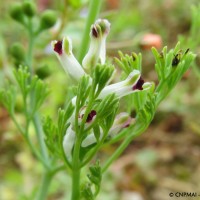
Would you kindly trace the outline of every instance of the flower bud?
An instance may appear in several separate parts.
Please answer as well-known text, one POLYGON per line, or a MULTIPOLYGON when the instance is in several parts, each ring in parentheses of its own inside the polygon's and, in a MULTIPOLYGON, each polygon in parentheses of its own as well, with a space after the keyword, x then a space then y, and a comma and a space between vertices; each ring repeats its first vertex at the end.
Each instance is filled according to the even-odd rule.
POLYGON ((36 7, 34 3, 30 1, 27 0, 23 2, 22 7, 23 11, 26 16, 30 17, 30 18, 34 16, 36 12, 36 7))
POLYGON ((82 67, 79 63, 74 56, 72 52, 72 43, 70 39, 71 38, 65 37, 67 38, 63 38, 63 40, 59 41, 53 41, 52 43, 52 47, 59 60, 63 67, 66 72, 67 73, 74 79, 77 81, 79 81, 81 77, 85 75, 85 73, 82 67))
POLYGON ((112 137, 118 133, 119 133, 119 131, 130 126, 131 124, 135 123, 135 119, 130 117, 129 113, 127 113, 123 112, 123 113, 118 114, 115 119, 113 124, 110 130, 109 135, 110 136, 112 137))
POLYGON ((56 22, 57 21, 57 17, 54 11, 50 10, 47 10, 43 12, 41 17, 40 26, 40 30, 44 30, 49 28, 53 26, 56 22))
POLYGON ((106 55, 106 39, 108 34, 110 30, 110 24, 107 20, 103 19, 98 19, 91 27, 90 35, 90 39, 91 39, 89 48, 88 52, 84 58, 82 63, 84 68, 88 68, 95 67, 98 62, 100 61, 101 65, 105 63, 106 55))
POLYGON ((10 49, 10 53, 16 60, 20 61, 24 60, 25 56, 25 51, 22 45, 21 44, 16 42, 16 43, 13 44, 10 49))
POLYGON ((15 20, 23 24, 25 19, 24 18, 22 7, 22 5, 18 3, 16 3, 12 5, 10 11, 10 16, 15 20))
POLYGON ((74 131, 72 130, 72 126, 70 125, 67 130, 65 135, 63 139, 63 149, 68 160, 71 160, 72 156, 72 151, 75 141, 75 135, 76 135, 74 131))

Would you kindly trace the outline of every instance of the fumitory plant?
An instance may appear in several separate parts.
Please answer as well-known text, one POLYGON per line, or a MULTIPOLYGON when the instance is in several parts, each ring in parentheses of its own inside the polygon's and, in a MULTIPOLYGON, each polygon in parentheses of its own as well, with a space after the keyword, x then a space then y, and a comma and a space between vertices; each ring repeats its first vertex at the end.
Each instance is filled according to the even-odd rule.
MULTIPOLYGON (((38 38, 40 33, 54 25, 55 21, 55 15, 50 11, 44 13, 38 19, 35 15, 35 7, 28 1, 24 3, 16 6, 11 10, 11 16, 23 25, 29 36, 29 42, 28 51, 24 51, 21 45, 17 45, 12 49, 12 53, 21 66, 14 70, 14 75, 15 79, 8 84, 7 88, 0 91, 0 98, 1 102, 8 111, 13 121, 29 146, 32 152, 38 160, 43 166, 44 175, 42 183, 40 188, 37 187, 38 192, 35 196, 36 199, 41 200, 46 198, 49 185, 54 175, 61 170, 66 170, 71 177, 72 182, 71 187, 71 200, 77 200, 81 199, 92 200, 96 199, 101 187, 103 175, 115 159, 117 159, 133 139, 143 133, 148 127, 152 120, 159 105, 176 85, 194 60, 195 56, 189 49, 182 50, 179 43, 172 49, 168 51, 166 46, 160 53, 153 47, 152 52, 155 58, 155 68, 158 78, 158 84, 145 81, 142 76, 142 54, 131 53, 130 55, 119 52, 119 58, 115 58, 115 65, 106 60, 106 39, 110 30, 110 24, 108 20, 104 19, 99 19, 90 27, 90 43, 88 51, 84 56, 80 56, 79 62, 74 55, 72 49, 72 42, 69 37, 65 37, 61 40, 51 42, 52 49, 60 62, 66 73, 73 79, 74 97, 68 102, 66 107, 58 110, 57 123, 52 116, 45 117, 42 124, 40 119, 39 109, 49 94, 46 84, 35 75, 32 65, 34 41, 38 38), (120 141, 120 145, 115 150, 110 157, 103 159, 98 159, 96 155, 104 145, 113 144, 120 141), (23 102, 24 123, 20 124, 16 117, 15 109, 18 91, 20 91, 23 102), (36 134, 39 147, 35 146, 29 133, 32 125, 36 134), (116 65, 121 69, 121 80, 116 79, 116 65), (89 174, 85 177, 80 174, 85 167, 89 174), (40 21, 35 26, 35 18, 40 21), (135 111, 133 116, 131 111, 135 111), (18 87, 14 86, 17 82, 18 87)), ((79 46, 85 50, 87 46, 79 46)))
POLYGON ((122 80, 116 83, 110 83, 114 77, 115 69, 114 65, 106 62, 106 50, 105 46, 106 38, 110 30, 110 23, 104 19, 99 19, 91 26, 90 37, 90 44, 88 52, 83 59, 81 66, 74 56, 72 50, 72 43, 69 37, 65 37, 59 41, 52 41, 52 47, 64 69, 69 75, 73 79, 77 82, 76 96, 69 103, 66 109, 59 112, 58 122, 56 126, 49 117, 44 124, 46 136, 46 141, 51 152, 63 160, 72 173, 72 200, 83 198, 94 200, 99 192, 102 176, 109 166, 124 150, 133 139, 144 132, 152 120, 156 110, 159 104, 175 86, 189 67, 196 56, 188 50, 180 50, 179 42, 174 49, 167 52, 167 47, 165 47, 160 54, 154 47, 152 50, 156 61, 155 68, 158 76, 159 84, 155 87, 154 83, 144 81, 141 75, 141 54, 137 54, 125 55, 120 52, 120 58, 115 61, 123 71, 122 80), (95 160, 95 156, 99 149, 108 143, 112 144, 122 139, 121 144, 106 161, 95 160), (89 168, 88 181, 82 183, 80 179, 81 170, 93 159, 94 164, 89 168), (126 96, 128 97, 128 106, 121 112, 120 105, 120 99, 126 96), (135 110, 135 116, 131 117, 130 110, 135 110))

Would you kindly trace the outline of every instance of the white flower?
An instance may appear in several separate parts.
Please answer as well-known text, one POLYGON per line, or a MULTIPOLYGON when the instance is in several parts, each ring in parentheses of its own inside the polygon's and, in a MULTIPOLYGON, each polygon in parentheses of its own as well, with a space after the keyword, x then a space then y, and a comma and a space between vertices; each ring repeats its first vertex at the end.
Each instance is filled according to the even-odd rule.
POLYGON ((99 60, 101 64, 105 64, 106 54, 106 39, 108 34, 110 30, 110 23, 105 19, 99 19, 91 26, 90 37, 91 39, 89 48, 88 52, 85 56, 82 62, 83 67, 87 69, 88 68, 95 67, 98 61, 99 63, 99 60))
MULTIPOLYGON (((96 138, 93 131, 91 131, 89 135, 83 140, 81 145, 82 147, 86 147, 93 144, 97 142, 96 138)), ((100 133, 99 140, 101 140, 103 136, 103 131, 100 127, 100 133)))
POLYGON ((59 60, 63 67, 66 72, 67 73, 74 79, 77 81, 79 81, 81 77, 85 75, 85 73, 82 67, 74 56, 72 50, 72 43, 70 38, 66 37, 64 37, 62 41, 52 41, 52 47, 59 60))
POLYGON ((110 136, 112 137, 118 133, 124 128, 126 128, 130 126, 131 124, 135 123, 135 119, 133 118, 131 118, 130 114, 125 112, 121 112, 123 113, 118 114, 115 119, 113 124, 110 130, 109 135, 110 136))
POLYGON ((75 141, 75 133, 72 129, 72 125, 70 125, 66 131, 66 133, 63 140, 63 148, 66 156, 68 160, 71 160, 72 156, 72 149, 74 145, 75 141))
POLYGON ((105 98, 106 96, 110 94, 115 93, 118 98, 120 98, 124 96, 128 95, 132 93, 137 92, 141 90, 145 90, 150 89, 150 88, 152 85, 153 84, 148 82, 144 83, 144 81, 141 77, 140 71, 136 70, 133 70, 125 80, 117 83, 106 86, 101 92, 98 98, 101 99, 105 98))

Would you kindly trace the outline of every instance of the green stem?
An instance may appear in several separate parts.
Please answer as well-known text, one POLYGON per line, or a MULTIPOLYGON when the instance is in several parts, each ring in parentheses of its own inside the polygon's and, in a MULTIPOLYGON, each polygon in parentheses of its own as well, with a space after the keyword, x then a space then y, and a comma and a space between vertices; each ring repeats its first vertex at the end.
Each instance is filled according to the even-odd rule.
POLYGON ((32 79, 33 73, 32 61, 33 57, 33 51, 35 39, 35 36, 33 30, 32 21, 30 20, 28 25, 29 37, 29 46, 27 54, 27 63, 29 70, 29 71, 31 75, 30 79, 32 79))
POLYGON ((84 59, 83 58, 87 51, 89 44, 89 34, 91 25, 92 25, 97 17, 97 16, 99 13, 102 1, 103 0, 92 0, 90 1, 89 12, 87 18, 86 24, 83 35, 81 43, 80 47, 81 45, 80 51, 78 57, 79 62, 80 62, 84 59))
POLYGON ((50 167, 50 163, 49 159, 48 154, 44 140, 43 134, 44 136, 43 130, 41 126, 39 117, 37 113, 35 113, 33 120, 33 121, 35 128, 37 136, 37 137, 39 144, 42 156, 46 165, 50 167))
POLYGON ((15 125, 22 135, 24 136, 26 133, 17 121, 14 115, 15 114, 12 114, 10 115, 15 125))
POLYGON ((52 178, 53 175, 50 173, 45 173, 42 180, 42 183, 36 197, 36 200, 45 200, 47 196, 48 193, 48 189, 50 185, 52 178))
POLYGON ((85 160, 82 162, 81 167, 85 166, 94 156, 100 148, 105 140, 106 136, 107 138, 108 132, 105 132, 103 137, 100 142, 96 145, 96 147, 92 150, 91 151, 87 156, 85 160))
MULTIPOLYGON (((44 140, 43 135, 43 130, 41 126, 41 122, 38 114, 36 112, 32 118, 36 133, 36 134, 40 148, 41 155, 36 152, 36 147, 33 146, 28 134, 26 135, 26 139, 29 144, 30 148, 31 146, 32 151, 34 151, 37 156, 37 157, 43 165, 44 167, 44 175, 42 181, 42 183, 36 197, 36 200, 45 200, 47 197, 48 191, 53 175, 51 172, 51 165, 50 161, 44 140)), ((34 74, 33 65, 32 67, 33 57, 33 50, 36 37, 35 32, 34 34, 32 19, 30 19, 28 25, 29 41, 29 45, 27 55, 27 64, 29 69, 30 75, 30 82, 32 79, 34 74)), ((33 107, 33 102, 31 97, 30 102, 29 106, 33 107)), ((31 96, 32 97, 34 91, 31 91, 31 96)), ((29 121, 28 117, 27 115, 27 120, 29 121)))
POLYGON ((129 131, 134 133, 125 138, 125 139, 121 144, 119 147, 106 162, 102 168, 102 173, 105 172, 112 163, 115 160, 119 157, 124 150, 125 150, 132 140, 145 131, 145 130, 148 126, 149 124, 144 126, 144 124, 141 124, 134 132, 134 127, 132 132, 131 130, 129 131))
POLYGON ((80 164, 80 160, 79 158, 80 152, 81 138, 77 136, 76 138, 77 138, 75 143, 73 157, 72 166, 73 164, 72 169, 72 191, 71 200, 79 200, 80 198, 80 175, 81 171, 80 164))

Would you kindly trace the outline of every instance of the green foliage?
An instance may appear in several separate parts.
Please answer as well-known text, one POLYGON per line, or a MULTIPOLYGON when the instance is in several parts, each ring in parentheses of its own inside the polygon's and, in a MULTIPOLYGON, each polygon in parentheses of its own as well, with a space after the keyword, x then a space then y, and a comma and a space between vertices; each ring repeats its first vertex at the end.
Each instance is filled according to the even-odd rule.
POLYGON ((21 66, 18 70, 14 70, 14 74, 20 90, 24 100, 25 106, 25 110, 28 111, 29 111, 29 117, 33 117, 34 113, 39 109, 48 95, 49 93, 49 91, 46 84, 42 81, 36 76, 31 79, 30 78, 30 74, 27 67, 23 67, 21 66))
POLYGON ((15 68, 14 72, 15 78, 21 91, 23 97, 26 102, 26 100, 27 96, 30 91, 30 87, 31 89, 29 82, 30 84, 30 73, 28 72, 28 68, 26 67, 19 66, 21 67, 17 70, 15 68))
POLYGON ((158 76, 159 84, 157 88, 156 87, 157 97, 157 104, 159 104, 175 86, 182 77, 183 75, 188 69, 195 58, 195 54, 191 52, 189 52, 189 49, 185 51, 180 50, 180 43, 177 43, 176 48, 175 46, 174 50, 170 50, 168 54, 167 51, 167 47, 164 47, 162 53, 158 53, 156 49, 152 47, 152 51, 154 55, 156 61, 155 68, 158 76))
MULTIPOLYGON (((30 74, 27 67, 22 67, 21 65, 17 71, 15 68, 14 72, 15 78, 18 84, 18 86, 24 101, 24 108, 26 115, 28 118, 32 118, 34 114, 41 106, 45 100, 49 92, 45 83, 36 77, 34 77, 31 81, 30 76, 30 74)), ((9 112, 9 113, 13 115, 14 113, 14 109, 16 100, 16 95, 18 91, 16 87, 14 85, 10 84, 6 90, 2 90, 1 93, 1 99, 2 103, 6 108, 9 112)))
POLYGON ((36 76, 32 79, 32 81, 30 86, 32 91, 30 98, 31 98, 30 101, 32 102, 32 106, 31 111, 32 109, 32 114, 34 114, 41 106, 48 95, 49 93, 49 91, 46 84, 42 81, 36 76))
POLYGON ((76 109, 78 110, 85 105, 85 103, 89 95, 91 87, 90 82, 91 80, 89 76, 83 76, 80 81, 77 88, 77 94, 76 105, 76 109))
POLYGON ((85 183, 85 184, 82 188, 81 194, 82 192, 82 197, 86 200, 91 199, 89 200, 94 200, 97 195, 99 192, 102 178, 102 174, 100 165, 99 161, 95 161, 97 162, 92 166, 91 165, 89 169, 90 173, 89 175, 88 173, 88 178, 90 182, 85 183))
POLYGON ((134 69, 141 71, 142 67, 141 68, 142 60, 142 56, 140 52, 137 56, 137 54, 133 52, 131 55, 126 54, 124 55, 120 50, 119 53, 120 58, 115 58, 115 61, 118 65, 124 72, 127 75, 131 73, 134 69))
POLYGON ((108 122, 106 123, 110 124, 109 121, 110 120, 112 121, 113 118, 108 117, 108 116, 113 114, 114 112, 116 115, 116 110, 118 109, 119 103, 119 99, 114 95, 116 94, 111 94, 107 96, 97 105, 96 109, 98 114, 97 115, 97 116, 100 121, 106 118, 107 120, 108 118, 108 122))
POLYGON ((74 106, 70 103, 69 104, 65 110, 59 109, 58 113, 58 117, 57 124, 55 124, 51 118, 49 116, 44 119, 43 124, 43 129, 46 137, 45 140, 47 146, 50 152, 54 155, 64 160, 67 159, 64 157, 66 157, 63 152, 63 148, 62 144, 64 135, 65 135, 66 131, 69 126, 69 121, 68 121, 72 114, 74 110, 74 106))
POLYGON ((15 113, 14 112, 16 101, 16 87, 12 85, 9 85, 7 89, 0 90, 0 100, 1 104, 5 107, 11 116, 15 113))
POLYGON ((102 90, 108 82, 112 76, 113 73, 115 69, 113 65, 109 64, 105 64, 103 65, 97 64, 97 66, 95 68, 93 77, 94 83, 97 89, 96 90, 95 97, 99 97, 98 96, 102 90))

